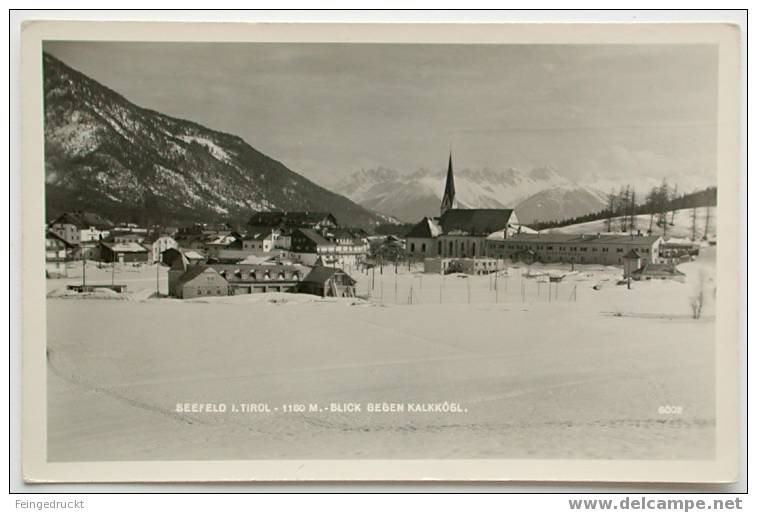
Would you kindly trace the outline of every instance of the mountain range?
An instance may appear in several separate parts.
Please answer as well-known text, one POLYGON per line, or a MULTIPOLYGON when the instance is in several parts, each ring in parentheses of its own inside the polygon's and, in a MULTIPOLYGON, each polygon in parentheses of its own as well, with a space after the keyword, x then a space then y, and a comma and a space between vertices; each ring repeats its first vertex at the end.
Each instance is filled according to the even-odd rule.
MULTIPOLYGON (((515 208, 520 221, 524 223, 568 218, 601 210, 605 205, 607 197, 604 192, 592 187, 575 183, 565 177, 552 167, 542 167, 526 172, 511 168, 501 171, 488 169, 478 170, 465 169, 455 170, 456 199, 460 208, 515 208)), ((336 190, 369 209, 394 216, 402 221, 411 222, 426 216, 438 215, 445 177, 445 170, 431 171, 423 169, 405 175, 396 170, 380 167, 375 169, 362 170, 352 174, 349 179, 337 186, 336 190)))
POLYGON ((260 210, 331 211, 341 224, 369 228, 389 219, 318 185, 289 169, 282 163, 260 152, 239 137, 210 129, 193 122, 175 118, 135 105, 117 93, 45 53, 43 57, 46 203, 48 219, 65 210, 90 210, 117 219, 153 223, 178 223, 190 221, 245 220, 251 212, 260 210))

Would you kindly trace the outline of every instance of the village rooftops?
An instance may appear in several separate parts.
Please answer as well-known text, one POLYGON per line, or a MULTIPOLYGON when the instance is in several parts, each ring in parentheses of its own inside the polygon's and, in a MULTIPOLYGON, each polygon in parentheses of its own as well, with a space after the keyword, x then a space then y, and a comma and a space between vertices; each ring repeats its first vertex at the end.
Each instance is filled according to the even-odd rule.
POLYGON ((304 278, 303 282, 307 283, 322 284, 324 283, 337 274, 342 274, 348 278, 354 285, 355 280, 339 268, 321 266, 317 266, 312 269, 308 275, 304 278))
POLYGON ((649 246, 662 237, 655 235, 628 235, 606 234, 575 234, 553 233, 546 233, 526 234, 522 233, 520 234, 515 234, 502 241, 508 243, 543 243, 570 244, 574 243, 581 244, 607 244, 616 245, 621 244, 628 245, 649 246))
POLYGON ((204 267, 212 268, 216 271, 230 283, 256 282, 267 281, 301 281, 310 269, 306 266, 296 265, 270 264, 214 264, 205 264, 204 267), (299 276, 298 280, 295 275, 299 276))
POLYGON ((494 232, 500 231, 506 228, 510 222, 514 211, 511 209, 450 209, 445 212, 439 220, 444 235, 456 234, 475 235, 488 235, 494 232))
POLYGON ((101 244, 113 252, 118 253, 139 253, 149 251, 144 246, 135 242, 120 243, 106 242, 101 242, 101 244))
POLYGON ((248 230, 244 235, 243 240, 263 240, 269 237, 272 237, 273 233, 272 228, 266 227, 258 227, 260 228, 248 230))
POLYGON ((313 230, 305 228, 301 228, 297 230, 304 236, 309 239, 313 242, 318 246, 336 246, 335 243, 328 240, 318 233, 313 230))
POLYGON ((80 229, 86 229, 93 227, 99 230, 107 230, 111 229, 115 226, 110 220, 106 219, 98 214, 87 212, 78 211, 76 212, 65 212, 49 223, 50 225, 61 224, 71 224, 80 229))
POLYGON ((322 223, 338 224, 335 218, 330 212, 312 212, 308 211, 292 212, 279 211, 277 212, 256 212, 252 214, 247 224, 253 226, 259 226, 278 227, 282 226, 291 227, 304 227, 315 226, 322 223))

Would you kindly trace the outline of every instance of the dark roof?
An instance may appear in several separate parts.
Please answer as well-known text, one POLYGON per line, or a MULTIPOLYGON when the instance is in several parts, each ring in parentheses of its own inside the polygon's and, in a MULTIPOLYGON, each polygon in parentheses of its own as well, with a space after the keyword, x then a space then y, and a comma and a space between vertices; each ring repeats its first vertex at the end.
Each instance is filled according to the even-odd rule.
POLYGON ((67 212, 62 214, 56 219, 49 223, 50 225, 59 224, 74 224, 78 229, 94 227, 99 230, 104 230, 111 229, 114 225, 111 221, 95 213, 85 212, 77 211, 79 212, 67 212))
POLYGON ((449 234, 453 232, 461 232, 472 235, 487 235, 507 228, 508 223, 513 212, 513 209, 450 209, 442 215, 439 222, 442 227, 444 234, 449 234))
POLYGON ((632 248, 632 249, 628 251, 629 252, 625 254, 623 258, 626 259, 640 259, 642 258, 640 254, 635 250, 637 249, 632 248))
POLYGON ((217 273, 218 271, 207 265, 197 265, 190 268, 177 279, 181 283, 186 283, 192 280, 207 270, 211 270, 217 273))
POLYGON ((414 226, 406 235, 406 237, 421 238, 432 238, 438 236, 439 234, 438 220, 430 217, 424 217, 421 221, 414 226))
POLYGON ((301 229, 296 230, 319 246, 335 246, 334 242, 329 241, 322 236, 318 233, 313 230, 304 228, 299 228, 301 229))
POLYGON ((252 214, 247 224, 254 226, 267 226, 272 227, 287 226, 294 227, 313 226, 329 218, 336 225, 336 220, 332 214, 328 212, 295 212, 274 211, 270 212, 256 212, 252 214))
POLYGON ((321 285, 325 283, 335 275, 339 273, 348 277, 354 284, 355 280, 341 269, 332 267, 318 266, 320 267, 314 267, 308 275, 304 278, 303 282, 320 284, 321 285))
POLYGON ((249 229, 245 234, 243 240, 259 240, 264 239, 272 233, 272 227, 267 227, 260 226, 253 228, 249 229))

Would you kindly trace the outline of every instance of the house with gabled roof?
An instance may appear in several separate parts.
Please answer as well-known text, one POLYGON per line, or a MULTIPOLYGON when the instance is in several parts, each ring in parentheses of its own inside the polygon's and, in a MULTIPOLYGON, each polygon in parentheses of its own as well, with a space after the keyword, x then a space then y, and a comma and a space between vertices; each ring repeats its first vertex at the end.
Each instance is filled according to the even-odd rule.
POLYGON ((169 295, 183 299, 189 299, 197 297, 224 296, 229 295, 229 285, 227 281, 217 270, 210 266, 206 265, 197 265, 191 267, 180 276, 173 283, 169 282, 169 295))
POLYGON ((49 229, 71 244, 78 244, 82 242, 94 241, 98 241, 107 237, 114 224, 109 220, 95 213, 80 211, 66 212, 60 215, 49 223, 49 229))
POLYGON ((340 268, 321 266, 313 268, 310 272, 298 286, 298 292, 317 295, 323 297, 354 297, 356 292, 356 281, 340 268))

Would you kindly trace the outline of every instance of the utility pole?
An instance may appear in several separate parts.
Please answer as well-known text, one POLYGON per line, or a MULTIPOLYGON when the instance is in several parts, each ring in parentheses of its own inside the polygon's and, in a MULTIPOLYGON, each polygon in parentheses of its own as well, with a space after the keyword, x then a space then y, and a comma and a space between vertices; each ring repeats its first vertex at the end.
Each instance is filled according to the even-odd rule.
POLYGON ((84 288, 86 284, 86 259, 84 255, 82 255, 83 274, 82 275, 82 288, 84 288))
POLYGON ((160 282, 159 271, 160 267, 161 255, 162 252, 158 251, 158 258, 156 261, 156 296, 160 297, 160 282))

